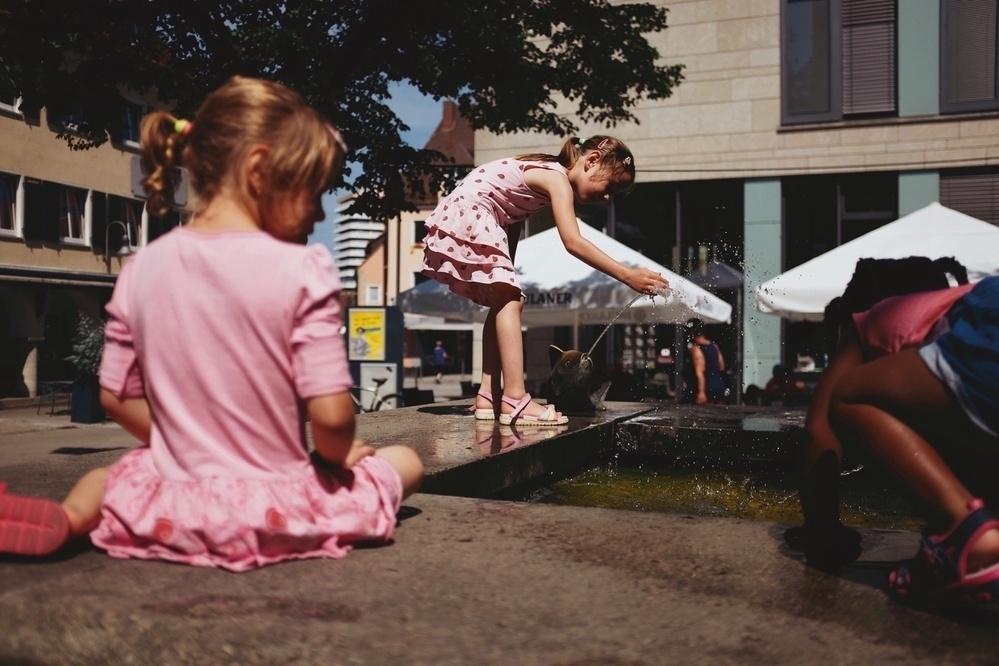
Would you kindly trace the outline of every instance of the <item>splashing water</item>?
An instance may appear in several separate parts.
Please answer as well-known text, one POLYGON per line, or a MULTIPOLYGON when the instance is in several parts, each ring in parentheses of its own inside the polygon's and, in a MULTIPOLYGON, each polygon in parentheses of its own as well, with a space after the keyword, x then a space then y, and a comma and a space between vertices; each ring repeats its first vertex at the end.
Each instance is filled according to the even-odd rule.
POLYGON ((647 296, 644 294, 640 294, 632 299, 606 326, 591 346, 587 353, 587 356, 591 356, 598 343, 618 318, 629 308, 642 297, 647 296))

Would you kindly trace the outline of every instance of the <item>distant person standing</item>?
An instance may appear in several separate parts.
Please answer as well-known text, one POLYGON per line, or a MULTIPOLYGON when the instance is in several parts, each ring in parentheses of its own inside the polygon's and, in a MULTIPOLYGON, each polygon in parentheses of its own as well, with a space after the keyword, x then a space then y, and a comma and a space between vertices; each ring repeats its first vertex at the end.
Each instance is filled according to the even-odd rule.
POLYGON ((700 404, 723 404, 727 402, 728 390, 725 380, 726 365, 724 357, 718 345, 707 336, 702 319, 694 318, 687 324, 690 341, 690 353, 691 367, 688 373, 688 381, 685 387, 684 402, 700 404))
POLYGON ((433 351, 434 365, 437 372, 435 379, 436 383, 440 383, 443 375, 443 371, 448 361, 448 354, 445 348, 444 348, 441 340, 437 340, 433 351))

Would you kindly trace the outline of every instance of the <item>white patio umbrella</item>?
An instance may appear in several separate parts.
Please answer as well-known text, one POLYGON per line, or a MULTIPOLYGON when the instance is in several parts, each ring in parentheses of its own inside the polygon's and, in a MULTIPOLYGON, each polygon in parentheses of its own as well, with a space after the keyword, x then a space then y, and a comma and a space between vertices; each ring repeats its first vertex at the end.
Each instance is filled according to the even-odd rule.
MULTIPOLYGON (((527 238, 519 243, 515 264, 527 301, 522 319, 524 326, 573 326, 576 332, 579 325, 619 323, 682 323, 696 317, 708 323, 726 323, 730 321, 732 308, 728 303, 638 252, 580 221, 581 234, 622 264, 634 267, 646 267, 663 275, 670 282, 670 291, 663 296, 641 297, 626 285, 590 267, 566 252, 555 227, 527 238)), ((435 281, 428 281, 399 294, 398 303, 403 312, 436 316, 463 321, 484 321, 487 310, 462 297, 455 295, 445 286, 435 281)), ((574 345, 579 342, 574 332, 574 345)))
POLYGON ((854 272, 858 260, 862 258, 903 258, 911 256, 924 256, 930 258, 953 257, 968 269, 969 279, 973 282, 989 275, 999 274, 999 227, 948 208, 938 203, 934 203, 857 238, 777 276, 757 287, 756 306, 760 311, 794 321, 821 321, 827 304, 835 297, 842 295, 854 272))

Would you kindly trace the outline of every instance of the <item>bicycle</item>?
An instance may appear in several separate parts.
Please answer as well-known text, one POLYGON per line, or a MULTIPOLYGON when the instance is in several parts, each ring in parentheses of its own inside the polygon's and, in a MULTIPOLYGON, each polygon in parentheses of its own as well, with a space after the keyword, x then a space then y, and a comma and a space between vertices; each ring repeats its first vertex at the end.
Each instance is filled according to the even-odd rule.
POLYGON ((380 394, 381 388, 388 381, 388 377, 372 378, 373 387, 352 386, 350 394, 355 404, 356 413, 362 413, 378 411, 404 406, 403 395, 396 393, 385 395, 380 394), (371 398, 366 406, 362 397, 367 393, 371 393, 371 398))

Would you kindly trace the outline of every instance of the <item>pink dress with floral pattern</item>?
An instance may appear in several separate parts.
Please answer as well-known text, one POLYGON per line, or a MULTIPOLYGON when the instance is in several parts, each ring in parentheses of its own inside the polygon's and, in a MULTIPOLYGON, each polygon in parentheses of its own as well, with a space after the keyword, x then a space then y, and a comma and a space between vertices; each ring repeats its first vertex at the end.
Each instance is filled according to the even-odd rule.
POLYGON ((452 291, 481 305, 489 305, 489 296, 483 288, 501 284, 520 291, 521 287, 516 273, 507 235, 509 226, 523 222, 532 215, 551 206, 550 198, 527 187, 523 173, 530 168, 546 168, 565 174, 565 168, 554 162, 529 162, 506 158, 481 165, 468 174, 448 196, 442 200, 426 221, 427 231, 425 243, 423 274, 449 286, 452 291))
POLYGON ((281 242, 260 231, 207 234, 180 227, 147 246, 125 264, 107 308, 109 315, 100 384, 121 397, 146 396, 153 415, 150 444, 126 453, 108 475, 100 525, 91 534, 92 542, 115 557, 165 560, 242 571, 282 560, 345 556, 355 542, 388 540, 393 532, 402 494, 401 478, 382 457, 368 457, 349 471, 315 462, 307 451, 304 424, 304 399, 347 391, 352 383, 340 328, 339 281, 330 253, 321 245, 303 246, 281 242))

